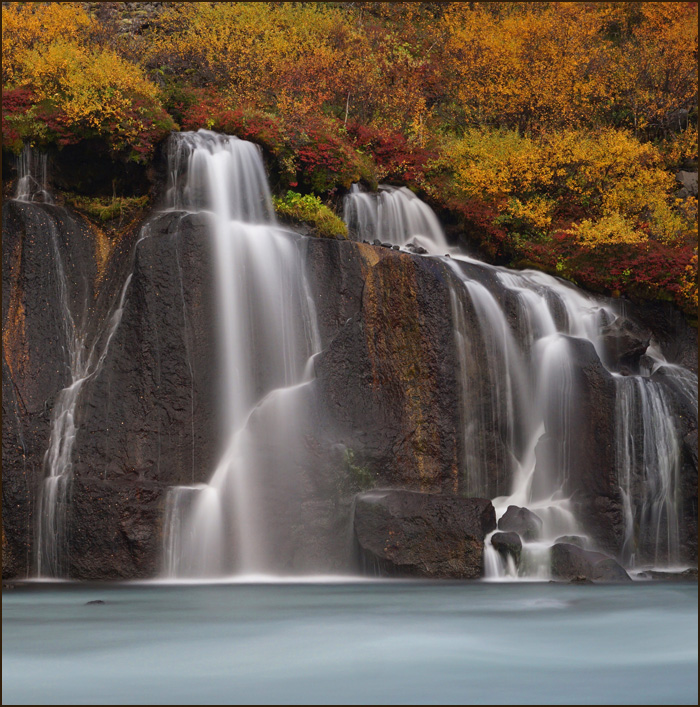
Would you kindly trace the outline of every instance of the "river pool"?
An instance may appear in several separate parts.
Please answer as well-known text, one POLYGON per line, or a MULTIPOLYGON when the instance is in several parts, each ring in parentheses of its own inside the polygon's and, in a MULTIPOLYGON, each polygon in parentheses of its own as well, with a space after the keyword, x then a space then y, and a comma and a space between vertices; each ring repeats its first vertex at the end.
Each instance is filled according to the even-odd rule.
POLYGON ((197 584, 192 585, 28 583, 3 592, 3 704, 353 704, 698 704, 698 585, 635 582, 631 585, 567 585, 543 583, 380 582, 328 581, 197 584))

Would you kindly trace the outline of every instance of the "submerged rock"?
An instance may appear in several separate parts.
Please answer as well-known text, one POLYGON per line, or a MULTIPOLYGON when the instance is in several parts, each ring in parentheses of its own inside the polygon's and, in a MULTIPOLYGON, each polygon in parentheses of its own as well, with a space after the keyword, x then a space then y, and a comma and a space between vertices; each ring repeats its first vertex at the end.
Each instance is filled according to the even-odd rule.
POLYGON ((539 538, 543 523, 539 517, 527 508, 521 508, 511 504, 498 522, 498 529, 502 531, 511 531, 517 534, 525 540, 535 540, 539 538))
POLYGON ((632 580, 622 566, 613 559, 601 553, 584 550, 576 545, 565 543, 557 543, 551 549, 551 572, 554 579, 570 581, 590 580, 596 582, 627 582, 632 580))
POLYGON ((495 512, 490 500, 395 490, 377 490, 357 495, 354 519, 354 530, 364 567, 384 576, 473 579, 482 577, 484 537, 496 527, 495 512))
POLYGON ((510 555, 514 558, 516 565, 519 563, 522 549, 522 542, 520 536, 514 532, 498 532, 493 535, 491 539, 491 544, 504 558, 510 555))

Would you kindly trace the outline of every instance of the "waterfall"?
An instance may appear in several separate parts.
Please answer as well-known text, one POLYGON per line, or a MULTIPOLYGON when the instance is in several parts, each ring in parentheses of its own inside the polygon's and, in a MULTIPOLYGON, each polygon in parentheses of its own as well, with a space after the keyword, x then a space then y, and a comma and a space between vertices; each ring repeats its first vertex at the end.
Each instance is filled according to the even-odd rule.
MULTIPOLYGON (((578 393, 574 347, 592 346, 603 363, 607 359, 601 330, 623 314, 615 303, 595 298, 558 279, 536 271, 515 271, 482 263, 451 248, 451 258, 445 260, 462 286, 451 290, 455 342, 461 377, 464 463, 463 486, 465 495, 491 497, 499 520, 510 505, 529 508, 544 522, 538 540, 524 541, 519 568, 498 554, 486 538, 485 575, 492 578, 520 576, 542 579, 549 578, 549 548, 559 537, 576 535, 590 547, 571 496, 570 481, 578 393)), ((610 371, 618 392, 615 410, 616 450, 609 462, 617 471, 624 506, 626 538, 620 558, 629 566, 634 566, 636 546, 645 546, 648 561, 660 567, 678 563, 680 444, 663 386, 649 378, 652 368, 639 374, 626 376, 610 371)), ((358 238, 386 240, 403 246, 413 237, 431 254, 445 253, 446 240, 431 209, 407 190, 381 186, 379 194, 365 194, 354 188, 345 200, 345 219, 358 238)), ((685 369, 665 363, 660 351, 652 344, 647 352, 655 371, 660 365, 693 402, 697 411, 697 377, 685 369)))
POLYGON ((34 201, 48 203, 54 203, 48 188, 48 154, 34 151, 29 145, 25 145, 16 162, 18 177, 14 198, 18 201, 29 202, 34 201))
POLYGON ((637 376, 629 378, 619 377, 616 411, 616 453, 617 471, 623 498, 625 518, 625 536, 623 548, 623 559, 631 568, 641 562, 655 565, 677 566, 680 561, 678 504, 680 493, 680 450, 674 427, 672 414, 663 384, 637 376), (634 504, 633 498, 640 498, 642 503, 634 504))
POLYGON ((363 193, 357 185, 353 185, 344 202, 344 219, 351 233, 359 234, 361 239, 374 240, 404 247, 411 242, 426 249, 429 253, 444 254, 448 248, 441 226, 432 209, 405 187, 396 188, 382 184, 378 193, 363 193))
POLYGON ((277 227, 259 148, 245 141, 203 130, 172 136, 169 154, 169 208, 207 213, 215 252, 218 321, 217 342, 223 370, 221 409, 226 444, 209 483, 170 489, 166 504, 164 543, 164 574, 170 577, 209 576, 270 571, 276 567, 270 556, 274 555, 275 533, 285 532, 273 522, 269 509, 274 500, 269 496, 292 481, 293 467, 303 463, 302 422, 305 418, 304 388, 311 377, 309 359, 319 348, 315 317, 305 280, 298 235, 277 227), (271 492, 265 479, 276 478, 275 488, 271 492))
MULTIPOLYGON (((35 570, 38 577, 63 577, 68 571, 68 533, 66 512, 70 499, 70 490, 73 471, 73 449, 76 436, 76 410, 84 384, 101 369, 114 334, 120 322, 131 275, 126 279, 115 307, 105 321, 91 336, 88 328, 89 322, 86 316, 89 304, 86 298, 81 314, 74 312, 71 303, 67 256, 61 252, 59 224, 53 216, 44 221, 50 245, 56 296, 63 332, 70 384, 59 392, 51 412, 49 443, 43 459, 43 480, 39 491, 36 532, 35 570)), ((38 153, 26 146, 17 161, 18 177, 15 200, 23 202, 41 202, 57 213, 63 211, 53 206, 53 199, 48 189, 48 159, 46 153, 38 153)))

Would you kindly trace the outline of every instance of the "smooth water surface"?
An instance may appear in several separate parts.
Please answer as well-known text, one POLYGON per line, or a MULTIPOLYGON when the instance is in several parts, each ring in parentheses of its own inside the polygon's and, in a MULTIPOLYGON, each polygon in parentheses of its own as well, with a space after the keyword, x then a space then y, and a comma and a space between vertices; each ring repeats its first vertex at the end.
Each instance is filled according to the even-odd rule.
POLYGON ((426 583, 395 581, 321 584, 111 585, 34 584, 3 592, 3 704, 81 704, 263 703, 523 704, 698 704, 697 585, 640 583, 624 586, 532 584, 426 583), (98 599, 105 604, 85 604, 98 599))

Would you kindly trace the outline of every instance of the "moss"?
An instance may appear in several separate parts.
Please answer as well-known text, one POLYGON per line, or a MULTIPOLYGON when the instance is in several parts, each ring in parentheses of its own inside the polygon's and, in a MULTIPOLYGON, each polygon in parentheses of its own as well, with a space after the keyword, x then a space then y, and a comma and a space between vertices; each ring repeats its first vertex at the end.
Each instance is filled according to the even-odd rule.
POLYGON ((293 191, 288 191, 284 197, 273 197, 274 205, 278 214, 296 221, 306 222, 313 226, 321 237, 334 238, 347 238, 347 228, 345 224, 330 208, 323 204, 318 197, 310 195, 302 195, 293 191))
POLYGON ((142 209, 148 204, 149 199, 148 195, 131 197, 118 196, 106 197, 87 197, 69 193, 63 193, 66 202, 88 216, 103 222, 107 222, 127 216, 137 210, 142 209))

